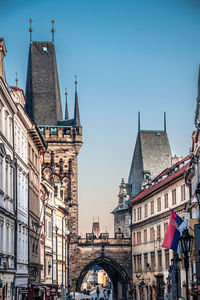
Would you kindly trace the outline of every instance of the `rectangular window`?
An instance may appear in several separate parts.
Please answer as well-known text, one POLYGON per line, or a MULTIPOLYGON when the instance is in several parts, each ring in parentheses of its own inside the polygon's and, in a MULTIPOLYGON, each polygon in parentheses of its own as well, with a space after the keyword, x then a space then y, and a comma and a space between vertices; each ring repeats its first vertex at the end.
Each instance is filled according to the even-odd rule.
POLYGON ((146 203, 144 207, 145 211, 145 217, 149 216, 148 215, 148 207, 146 203))
POLYGON ((134 221, 136 221, 136 209, 134 209, 134 221))
POLYGON ((137 266, 136 255, 134 255, 134 271, 137 272, 137 266))
POLYGON ((169 250, 165 250, 165 269, 168 270, 169 268, 169 250))
POLYGON ((157 210, 158 212, 161 211, 161 200, 160 196, 157 200, 157 210))
POLYGON ((181 186, 181 201, 184 201, 186 199, 185 190, 185 184, 184 184, 182 185, 181 186))
POLYGON ((151 252, 151 270, 154 270, 155 268, 155 253, 153 252, 151 252))
POLYGON ((135 233, 134 231, 132 238, 132 243, 134 247, 135 245, 135 233))
POLYGON ((172 205, 175 205, 176 203, 176 189, 172 190, 172 205))
POLYGON ((160 240, 161 236, 161 226, 159 224, 157 227, 157 240, 160 240))
POLYGON ((52 238, 52 222, 50 221, 48 221, 48 237, 51 238, 52 238))
POLYGON ((150 240, 151 242, 154 241, 154 228, 150 228, 150 240))
POLYGON ((144 232, 144 243, 147 243, 147 229, 145 229, 144 232))
POLYGON ((147 271, 148 269, 148 254, 146 253, 144 253, 144 271, 147 271))
POLYGON ((57 197, 58 191, 58 186, 55 186, 54 189, 54 196, 57 197))
POLYGON ((165 235, 167 230, 168 224, 169 223, 164 223, 164 235, 165 235))
POLYGON ((164 196, 165 208, 168 208, 168 194, 167 192, 164 196))
POLYGON ((137 232, 137 244, 140 245, 141 243, 141 232, 137 232))
POLYGON ((137 212, 138 218, 136 219, 140 220, 139 207, 137 208, 137 212))
POLYGON ((138 272, 141 272, 142 270, 141 256, 142 255, 138 255, 137 257, 138 267, 138 272))
POLYGON ((158 269, 161 270, 162 270, 162 251, 158 251, 158 269))
POLYGON ((154 214, 154 201, 151 201, 151 214, 154 214))

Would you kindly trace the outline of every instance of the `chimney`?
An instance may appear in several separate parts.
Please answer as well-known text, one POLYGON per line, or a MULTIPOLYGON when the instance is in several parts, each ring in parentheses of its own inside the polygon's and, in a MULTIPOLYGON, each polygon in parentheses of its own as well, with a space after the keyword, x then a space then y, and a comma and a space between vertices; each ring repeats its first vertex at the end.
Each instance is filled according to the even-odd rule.
POLYGON ((6 82, 5 77, 4 61, 4 57, 7 51, 5 46, 4 39, 2 38, 0 38, 0 76, 4 81, 5 82, 6 82))

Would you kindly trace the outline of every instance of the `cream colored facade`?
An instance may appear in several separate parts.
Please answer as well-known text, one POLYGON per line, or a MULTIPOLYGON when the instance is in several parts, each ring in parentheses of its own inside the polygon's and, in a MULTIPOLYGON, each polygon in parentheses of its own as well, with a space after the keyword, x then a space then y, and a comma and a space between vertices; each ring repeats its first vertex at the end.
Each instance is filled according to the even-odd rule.
MULTIPOLYGON (((189 200, 189 190, 185 184, 184 174, 188 166, 189 157, 188 157, 170 168, 159 177, 159 176, 153 181, 139 194, 132 200, 132 223, 131 227, 132 241, 132 268, 134 291, 134 299, 151 299, 156 300, 156 292, 155 288, 156 284, 156 279, 154 275, 159 274, 163 274, 163 280, 166 284, 167 280, 169 266, 173 257, 173 252, 174 251, 162 248, 163 241, 170 217, 170 209, 173 209, 180 217, 184 218, 184 209, 186 204, 189 200)), ((183 283, 185 280, 185 273, 182 268, 181 273, 181 285, 183 288, 183 283)))

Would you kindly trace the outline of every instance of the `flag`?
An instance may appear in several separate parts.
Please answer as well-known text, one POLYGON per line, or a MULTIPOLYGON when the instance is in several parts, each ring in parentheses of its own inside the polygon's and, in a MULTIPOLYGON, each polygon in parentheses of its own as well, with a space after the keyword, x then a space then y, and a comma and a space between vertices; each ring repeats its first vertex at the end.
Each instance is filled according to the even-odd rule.
POLYGON ((164 248, 172 249, 174 251, 178 253, 180 253, 179 248, 179 237, 181 236, 183 229, 187 227, 187 225, 172 209, 171 211, 170 220, 168 226, 164 239, 162 246, 164 248))

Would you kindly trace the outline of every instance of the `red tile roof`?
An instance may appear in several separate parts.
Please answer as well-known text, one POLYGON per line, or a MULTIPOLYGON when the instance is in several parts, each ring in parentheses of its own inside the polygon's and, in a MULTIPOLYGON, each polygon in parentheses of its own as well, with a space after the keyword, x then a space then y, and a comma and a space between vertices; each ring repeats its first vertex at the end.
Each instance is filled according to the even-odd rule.
POLYGON ((189 168, 190 161, 191 155, 189 155, 171 167, 166 169, 153 180, 145 186, 143 190, 133 198, 132 199, 129 203, 133 205, 133 203, 146 197, 163 186, 180 176, 189 168))

